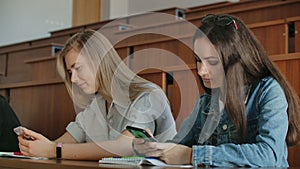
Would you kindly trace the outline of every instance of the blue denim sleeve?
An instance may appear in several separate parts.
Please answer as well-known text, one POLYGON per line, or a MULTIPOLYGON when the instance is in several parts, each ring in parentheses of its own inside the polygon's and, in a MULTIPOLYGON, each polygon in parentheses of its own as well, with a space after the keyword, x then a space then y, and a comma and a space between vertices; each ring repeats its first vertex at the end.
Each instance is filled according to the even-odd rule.
POLYGON ((235 166, 244 167, 288 167, 287 158, 287 148, 285 140, 288 128, 288 121, 287 108, 288 106, 284 92, 277 82, 273 79, 267 79, 260 87, 259 91, 256 91, 257 96, 251 105, 252 106, 251 111, 259 111, 258 129, 258 133, 255 138, 256 142, 252 144, 240 144, 226 143, 218 146, 200 145, 193 145, 193 165, 197 165, 201 164, 209 166, 214 166, 231 167, 235 166))
POLYGON ((188 117, 184 120, 180 126, 180 128, 178 132, 173 138, 173 139, 168 142, 179 143, 186 145, 188 144, 184 142, 185 138, 189 138, 189 135, 192 133, 190 132, 192 128, 193 127, 198 115, 199 109, 199 107, 201 103, 201 98, 202 97, 198 98, 192 111, 188 117))

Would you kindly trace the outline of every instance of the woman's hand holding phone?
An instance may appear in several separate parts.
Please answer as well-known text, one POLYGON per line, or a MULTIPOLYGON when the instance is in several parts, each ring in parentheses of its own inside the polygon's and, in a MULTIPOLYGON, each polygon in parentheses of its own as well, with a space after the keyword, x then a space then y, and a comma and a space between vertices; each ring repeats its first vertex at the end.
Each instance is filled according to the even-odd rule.
POLYGON ((23 136, 24 139, 29 140, 35 140, 33 137, 28 135, 24 134, 24 128, 21 126, 17 126, 19 127, 14 128, 14 132, 19 136, 23 136))
POLYGON ((145 140, 145 141, 152 142, 157 142, 157 140, 145 130, 143 129, 131 126, 127 126, 126 128, 131 134, 135 136, 135 138, 141 138, 145 140))

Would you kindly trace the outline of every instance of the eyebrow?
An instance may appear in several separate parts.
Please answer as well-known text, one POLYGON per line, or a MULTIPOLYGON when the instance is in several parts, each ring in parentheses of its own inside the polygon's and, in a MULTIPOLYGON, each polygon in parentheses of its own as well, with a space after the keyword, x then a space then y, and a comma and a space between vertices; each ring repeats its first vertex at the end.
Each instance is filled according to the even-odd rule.
POLYGON ((217 59, 219 58, 214 56, 210 56, 202 59, 206 60, 213 59, 217 59))
POLYGON ((199 56, 195 56, 196 60, 195 58, 196 61, 204 60, 217 59, 218 61, 219 58, 214 56, 210 56, 205 58, 200 59, 200 57, 199 56))
MULTIPOLYGON (((215 59, 219 59, 219 57, 215 56, 209 56, 205 58, 201 58, 204 60, 215 59)), ((202 59, 198 56, 200 55, 198 55, 194 52, 193 52, 195 60, 198 61, 199 61, 202 59)))
MULTIPOLYGON (((74 68, 76 64, 77 63, 73 63, 71 66, 71 68, 74 68)), ((67 71, 71 71, 71 69, 67 69, 67 71)))

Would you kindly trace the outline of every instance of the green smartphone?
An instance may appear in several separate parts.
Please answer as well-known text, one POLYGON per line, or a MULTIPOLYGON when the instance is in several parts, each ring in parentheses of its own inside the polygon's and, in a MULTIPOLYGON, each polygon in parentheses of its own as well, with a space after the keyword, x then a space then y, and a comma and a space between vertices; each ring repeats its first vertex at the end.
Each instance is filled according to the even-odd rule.
POLYGON ((135 138, 141 138, 149 142, 157 142, 157 140, 149 134, 146 130, 139 128, 131 126, 126 126, 126 128, 129 132, 135 136, 135 138))

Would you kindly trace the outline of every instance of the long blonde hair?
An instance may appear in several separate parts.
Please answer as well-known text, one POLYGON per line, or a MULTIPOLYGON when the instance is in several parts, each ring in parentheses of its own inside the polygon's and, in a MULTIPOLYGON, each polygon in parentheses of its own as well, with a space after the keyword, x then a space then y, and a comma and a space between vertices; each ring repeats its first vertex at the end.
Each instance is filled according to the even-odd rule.
POLYGON ((141 93, 145 91, 150 91, 159 88, 158 86, 138 76, 128 68, 126 64, 122 61, 118 54, 111 44, 108 39, 98 32, 93 30, 85 30, 72 36, 66 43, 62 51, 58 57, 57 62, 57 68, 60 75, 64 81, 67 89, 69 93, 73 100, 74 104, 80 108, 84 108, 90 103, 92 96, 86 95, 81 89, 74 85, 72 87, 71 77, 66 68, 65 58, 68 53, 71 49, 76 49, 80 52, 80 56, 86 57, 89 61, 93 69, 97 71, 96 80, 99 84, 97 91, 99 93, 106 99, 117 99, 121 100, 125 97, 128 101, 132 101, 136 99, 141 93))

